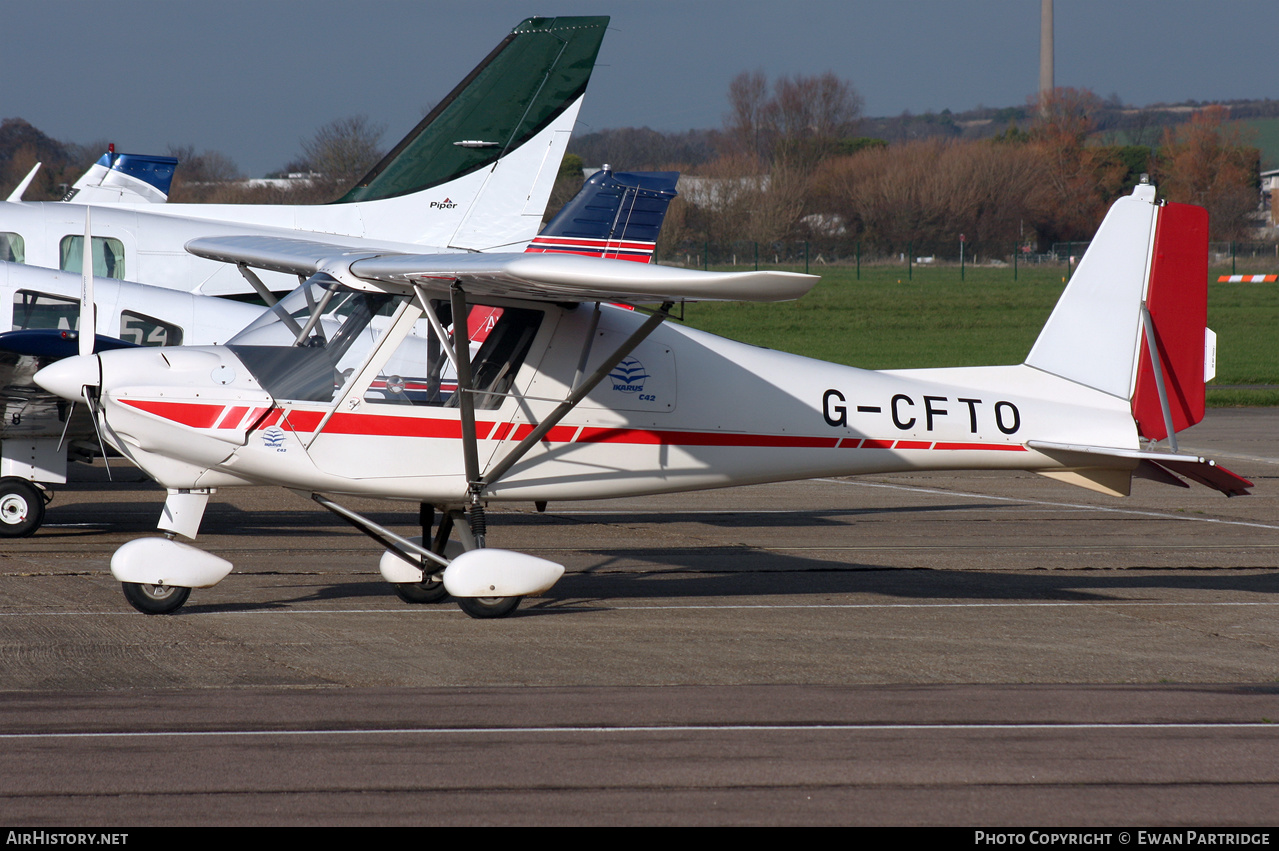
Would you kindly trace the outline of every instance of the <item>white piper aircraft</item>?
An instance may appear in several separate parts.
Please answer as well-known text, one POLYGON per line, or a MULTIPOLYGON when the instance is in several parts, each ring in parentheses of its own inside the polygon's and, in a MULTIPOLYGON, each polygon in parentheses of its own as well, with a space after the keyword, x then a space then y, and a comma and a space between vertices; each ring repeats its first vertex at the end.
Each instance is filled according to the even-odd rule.
POLYGON ((605 17, 560 17, 525 19, 366 176, 334 204, 311 205, 185 204, 103 204, 103 193, 82 192, 65 203, 0 202, 0 247, 9 246, 8 258, 51 268, 64 268, 84 238, 80 200, 94 205, 93 264, 104 277, 142 281, 206 295, 234 295, 292 291, 299 281, 269 272, 261 279, 241 277, 245 269, 212 262, 184 252, 185 242, 198 237, 254 233, 287 237, 302 235, 353 248, 370 239, 391 250, 428 252, 518 250, 537 234, 609 20, 605 17))
POLYGON ((310 277, 307 283, 224 346, 112 351, 60 361, 37 374, 36 382, 69 400, 89 399, 107 440, 170 490, 159 526, 167 536, 129 541, 111 559, 129 603, 148 614, 175 611, 194 588, 214 585, 230 573, 232 563, 174 539, 195 537, 208 499, 220 487, 280 485, 308 495, 386 546, 380 572, 408 602, 429 602, 450 594, 473 617, 502 617, 558 580, 564 567, 537 557, 486 547, 485 506, 493 502, 598 499, 827 476, 937 469, 1022 469, 1108 493, 1125 496, 1134 473, 1187 487, 1179 475, 1234 495, 1252 484, 1199 456, 1177 452, 1174 433, 1202 419, 1206 368, 1216 350, 1206 329, 1207 213, 1200 207, 1156 203, 1154 187, 1143 183, 1113 206, 1024 364, 1012 366, 869 372, 751 346, 665 322, 676 302, 715 299, 774 301, 801 297, 817 278, 786 272, 718 273, 558 254, 416 255, 353 251, 315 242, 254 237, 196 239, 188 250, 207 258, 310 277), (418 501, 428 522, 443 512, 432 538, 405 539, 333 501, 340 493, 418 501), (493 326, 472 357, 462 316, 486 310, 493 326), (438 380, 445 359, 456 365, 457 390, 445 393, 438 380), (434 336, 430 351, 403 345, 420 332, 434 336), (659 305, 651 313, 608 305, 659 305))

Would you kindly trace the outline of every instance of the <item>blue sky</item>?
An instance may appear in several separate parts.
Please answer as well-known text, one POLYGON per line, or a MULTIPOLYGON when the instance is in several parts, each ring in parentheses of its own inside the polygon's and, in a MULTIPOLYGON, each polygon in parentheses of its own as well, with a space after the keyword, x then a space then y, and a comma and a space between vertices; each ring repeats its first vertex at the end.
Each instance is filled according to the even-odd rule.
MULTIPOLYGON (((1040 0, 841 0, 681 0, 538 0, 451 0, 221 0, 215 3, 190 0, 0 0, 5 45, 0 50, 0 118, 19 116, 64 141, 112 140, 119 149, 161 154, 170 143, 220 150, 252 176, 279 167, 300 151, 300 140, 331 119, 362 113, 387 126, 386 144, 398 139, 520 20, 531 15, 612 15, 578 131, 624 126, 677 130, 721 125, 728 81, 742 70, 762 69, 771 76, 833 72, 851 81, 864 97, 869 116, 1021 104, 1037 89, 1040 0)), ((1159 101, 1279 97, 1279 2, 1256 0, 1056 0, 1056 81, 1141 105, 1159 101)))

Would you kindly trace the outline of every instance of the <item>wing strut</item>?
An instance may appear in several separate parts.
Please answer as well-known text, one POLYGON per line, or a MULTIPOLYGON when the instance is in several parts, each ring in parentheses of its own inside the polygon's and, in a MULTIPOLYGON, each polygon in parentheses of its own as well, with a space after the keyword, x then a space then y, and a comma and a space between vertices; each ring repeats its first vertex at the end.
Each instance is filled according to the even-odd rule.
POLYGON ((1160 404, 1167 434, 1169 446, 1173 453, 1179 452, 1173 423, 1172 414, 1165 383, 1163 370, 1156 341, 1154 325, 1152 317, 1144 300, 1141 306, 1141 319, 1152 365, 1160 404))
POLYGON ((467 500, 468 520, 478 548, 485 547, 486 523, 483 501, 484 491, 498 480, 589 394, 608 373, 669 316, 675 302, 666 302, 654 313, 584 380, 576 384, 568 396, 500 461, 481 477, 479 470, 479 457, 475 422, 473 377, 471 372, 468 311, 466 295, 460 280, 455 279, 450 288, 450 302, 453 324, 453 350, 458 382, 458 390, 465 471, 468 483, 467 500))
POLYGON ((460 280, 455 280, 450 289, 453 332, 454 364, 457 372, 465 469, 470 495, 469 504, 474 508, 478 506, 482 484, 480 480, 477 441, 475 425, 473 386, 470 359, 469 316, 465 293, 462 289, 460 280))
POLYGON ((432 561, 447 568, 449 560, 425 548, 394 533, 389 530, 317 493, 310 493, 310 498, 323 507, 340 517, 384 547, 420 569, 427 567, 427 562, 432 561))
POLYGON ((605 359, 593 373, 575 387, 568 397, 556 407, 548 417, 544 420, 481 479, 479 483, 482 489, 496 482, 596 387, 599 382, 628 355, 669 316, 674 303, 666 302, 623 342, 611 356, 605 359))
POLYGON ((272 307, 279 301, 265 285, 258 276, 243 263, 238 263, 237 268, 243 277, 248 281, 255 291, 263 300, 267 307, 272 307))

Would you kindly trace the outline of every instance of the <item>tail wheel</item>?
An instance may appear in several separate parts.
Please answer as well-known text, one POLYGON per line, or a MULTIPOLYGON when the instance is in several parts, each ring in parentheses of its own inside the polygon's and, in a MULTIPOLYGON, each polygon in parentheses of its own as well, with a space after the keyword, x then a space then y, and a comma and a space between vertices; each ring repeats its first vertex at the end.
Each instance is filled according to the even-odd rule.
POLYGON ((519 595, 510 597, 499 597, 457 598, 457 602, 462 610, 472 618, 483 619, 491 619, 507 617, 517 609, 522 599, 519 595))
POLYGON ((186 587, 146 584, 123 582, 122 587, 125 598, 135 609, 146 614, 166 614, 174 612, 188 600, 191 588, 186 587))
POLYGON ((31 536, 41 525, 44 518, 46 501, 42 492, 31 483, 23 479, 9 478, 0 483, 0 537, 13 538, 31 536))

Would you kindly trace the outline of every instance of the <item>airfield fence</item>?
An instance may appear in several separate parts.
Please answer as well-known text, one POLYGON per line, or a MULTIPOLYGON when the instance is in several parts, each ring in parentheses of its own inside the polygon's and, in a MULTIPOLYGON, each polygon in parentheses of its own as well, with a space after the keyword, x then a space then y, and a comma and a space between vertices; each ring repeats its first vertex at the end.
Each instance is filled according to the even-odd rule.
MULTIPOLYGON (((935 252, 921 256, 909 244, 905 251, 890 252, 872 250, 856 240, 836 239, 813 239, 771 242, 737 241, 685 241, 658 251, 657 262, 689 268, 755 270, 781 267, 813 272, 832 266, 852 267, 897 266, 910 272, 915 266, 1006 267, 1014 279, 1020 268, 1030 266, 1055 266, 1070 274, 1091 244, 1085 241, 1052 243, 1048 251, 1038 252, 1026 246, 1008 246, 1002 250, 980 249, 970 252, 967 246, 962 258, 957 243, 953 251, 945 255, 935 252)), ((1212 242, 1209 247, 1209 264, 1211 268, 1256 272, 1279 273, 1279 242, 1212 242)))

